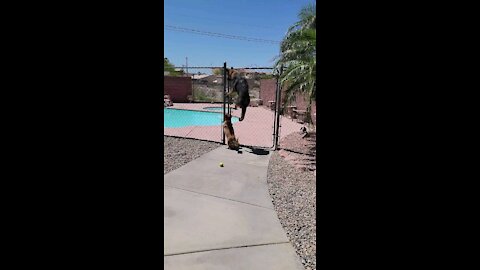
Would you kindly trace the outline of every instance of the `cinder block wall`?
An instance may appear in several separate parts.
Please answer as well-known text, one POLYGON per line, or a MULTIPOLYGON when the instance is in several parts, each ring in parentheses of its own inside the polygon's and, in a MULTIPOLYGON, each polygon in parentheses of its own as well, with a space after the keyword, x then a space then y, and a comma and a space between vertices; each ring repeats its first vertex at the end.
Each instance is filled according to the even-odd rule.
POLYGON ((180 77, 164 76, 164 90, 163 88, 164 95, 170 95, 173 102, 183 103, 188 102, 187 96, 192 94, 192 83, 191 78, 187 77, 180 77))
MULTIPOLYGON (((276 80, 274 79, 262 79, 264 80, 260 80, 260 97, 263 101, 263 106, 267 107, 269 106, 269 102, 267 102, 271 100, 275 101, 276 80)), ((306 110, 307 106, 307 103, 304 96, 300 94, 297 94, 296 99, 296 101, 291 104, 295 106, 300 110, 306 110)), ((314 114, 316 113, 316 104, 315 101, 312 105, 312 118, 315 125, 316 123, 314 114)), ((282 90, 282 95, 281 100, 283 101, 284 94, 282 90)))
MULTIPOLYGON (((296 98, 296 99, 293 105, 294 105, 300 110, 306 110, 308 104, 307 100, 304 95, 297 93, 296 98)), ((316 125, 315 112, 316 114, 316 102, 313 102, 312 104, 311 111, 311 115, 313 123, 316 125)))
POLYGON ((267 102, 271 100, 275 101, 275 97, 276 81, 275 79, 264 79, 260 80, 260 91, 259 95, 262 100, 263 104, 263 106, 267 107, 269 106, 269 102, 267 102))

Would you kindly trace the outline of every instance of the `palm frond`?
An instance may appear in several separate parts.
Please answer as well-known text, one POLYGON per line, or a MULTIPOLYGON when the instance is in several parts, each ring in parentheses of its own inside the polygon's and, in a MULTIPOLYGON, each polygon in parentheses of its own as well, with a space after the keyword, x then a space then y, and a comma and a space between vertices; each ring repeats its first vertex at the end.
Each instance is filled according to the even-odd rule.
POLYGON ((292 25, 288 30, 280 45, 280 54, 274 58, 276 69, 286 68, 282 71, 279 80, 284 92, 284 98, 283 103, 286 105, 294 101, 297 93, 301 93, 308 99, 307 106, 307 111, 310 112, 312 102, 316 97, 316 15, 315 4, 310 4, 301 9, 298 15, 299 21, 292 25))

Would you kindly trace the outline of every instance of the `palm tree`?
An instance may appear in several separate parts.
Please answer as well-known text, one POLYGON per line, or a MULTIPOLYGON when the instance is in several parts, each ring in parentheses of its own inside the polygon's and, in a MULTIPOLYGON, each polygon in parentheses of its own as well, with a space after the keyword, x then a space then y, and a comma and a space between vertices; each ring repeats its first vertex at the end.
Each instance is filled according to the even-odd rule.
POLYGON ((316 9, 315 4, 311 4, 301 9, 298 15, 300 20, 290 27, 285 37, 282 41, 280 47, 281 54, 277 57, 275 65, 277 69, 282 70, 280 77, 280 83, 285 92, 284 106, 291 103, 294 100, 297 93, 303 93, 307 100, 307 120, 310 121, 311 113, 311 106, 316 97, 316 9))

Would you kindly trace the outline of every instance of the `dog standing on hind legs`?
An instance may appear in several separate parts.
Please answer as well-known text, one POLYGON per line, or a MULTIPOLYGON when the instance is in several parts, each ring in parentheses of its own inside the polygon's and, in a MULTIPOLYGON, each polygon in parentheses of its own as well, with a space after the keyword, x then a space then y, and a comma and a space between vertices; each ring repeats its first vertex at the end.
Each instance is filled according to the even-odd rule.
POLYGON ((233 93, 237 93, 238 96, 235 102, 235 109, 238 105, 242 109, 241 116, 239 121, 243 121, 245 117, 246 110, 250 103, 249 88, 247 80, 244 78, 236 71, 231 67, 228 71, 228 79, 231 83, 231 89, 227 96, 230 97, 233 93))
POLYGON ((236 138, 231 120, 231 115, 229 114, 225 114, 224 117, 224 123, 223 125, 224 133, 227 139, 227 144, 229 149, 236 150, 238 151, 240 146, 239 143, 238 138, 236 138))

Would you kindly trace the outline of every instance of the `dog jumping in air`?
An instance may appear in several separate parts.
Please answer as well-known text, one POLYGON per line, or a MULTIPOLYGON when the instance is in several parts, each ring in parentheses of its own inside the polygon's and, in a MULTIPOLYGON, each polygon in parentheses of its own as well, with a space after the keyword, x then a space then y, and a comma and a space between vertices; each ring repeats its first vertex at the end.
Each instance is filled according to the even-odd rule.
POLYGON ((243 121, 245 117, 246 110, 250 103, 249 88, 248 84, 246 79, 240 75, 241 74, 232 68, 228 69, 228 79, 231 83, 231 89, 227 96, 230 97, 235 92, 238 96, 235 102, 235 107, 239 106, 242 110, 241 115, 239 121, 243 121))
POLYGON ((237 150, 238 151, 240 146, 239 143, 238 138, 235 137, 233 126, 231 120, 231 115, 229 114, 225 114, 224 119, 223 130, 224 128, 224 133, 227 139, 228 148, 233 150, 237 150))

